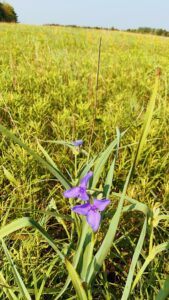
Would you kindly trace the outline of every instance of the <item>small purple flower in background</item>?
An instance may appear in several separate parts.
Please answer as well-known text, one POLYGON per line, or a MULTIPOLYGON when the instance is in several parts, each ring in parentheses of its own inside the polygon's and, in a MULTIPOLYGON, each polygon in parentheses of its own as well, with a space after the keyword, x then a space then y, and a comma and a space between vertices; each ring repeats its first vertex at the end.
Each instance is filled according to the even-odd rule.
POLYGON ((73 142, 72 142, 74 146, 76 146, 77 147, 82 145, 83 144, 83 140, 77 140, 73 142))
POLYGON ((84 201, 88 201, 89 200, 89 196, 88 196, 86 191, 88 182, 93 175, 93 171, 92 173, 91 171, 87 173, 81 180, 79 186, 71 188, 71 189, 65 191, 63 195, 64 195, 65 198, 79 198, 84 201))
POLYGON ((105 210, 108 204, 109 206, 110 200, 108 199, 104 199, 100 200, 94 199, 94 203, 92 204, 88 203, 81 205, 79 205, 75 206, 71 209, 75 212, 79 214, 84 215, 86 216, 86 220, 93 230, 95 233, 98 229, 100 224, 101 216, 100 212, 105 210))

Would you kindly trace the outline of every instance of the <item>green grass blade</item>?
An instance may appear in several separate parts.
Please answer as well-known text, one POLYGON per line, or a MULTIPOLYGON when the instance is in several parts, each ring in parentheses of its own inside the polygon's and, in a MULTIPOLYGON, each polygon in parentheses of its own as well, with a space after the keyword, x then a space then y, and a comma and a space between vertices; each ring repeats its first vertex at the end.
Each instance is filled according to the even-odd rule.
POLYGON ((168 275, 164 283, 162 288, 160 290, 158 294, 155 299, 156 300, 167 300, 169 295, 169 277, 168 275))
POLYGON ((34 292, 35 300, 37 300, 38 290, 38 281, 35 270, 32 271, 33 280, 34 292))
POLYGON ((104 239, 102 243, 91 264, 90 270, 87 279, 87 283, 89 283, 90 284, 99 270, 103 263, 111 247, 116 233, 120 218, 123 207, 123 205, 125 198, 126 192, 129 182, 131 176, 132 168, 132 166, 128 174, 123 190, 120 201, 119 202, 118 207, 114 215, 111 220, 108 230, 104 239))
POLYGON ((21 293, 23 297, 23 299, 27 300, 31 300, 31 298, 27 289, 17 269, 15 265, 7 248, 5 243, 2 238, 1 240, 2 246, 9 263, 10 263, 14 276, 15 279, 17 283, 21 293))
POLYGON ((88 271, 90 265, 93 257, 94 241, 94 235, 92 230, 88 225, 88 228, 86 236, 83 247, 83 253, 82 264, 80 272, 82 280, 86 281, 86 275, 88 271))
POLYGON ((3 291, 6 296, 9 300, 18 300, 18 299, 12 290, 10 286, 9 287, 1 271, 0 272, 0 287, 3 291))
MULTIPOLYGON (((126 200, 132 204, 133 204, 133 209, 134 207, 138 207, 138 210, 142 211, 146 216, 147 214, 150 210, 147 205, 136 200, 126 195, 125 196, 125 200, 126 200)), ((122 193, 121 195, 121 193, 117 193, 113 192, 112 195, 117 196, 115 197, 121 198, 122 193)), ((131 207, 132 209, 132 206, 130 206, 131 207)))
POLYGON ((54 169, 58 170, 58 168, 51 157, 50 156, 47 152, 39 142, 37 142, 39 148, 45 157, 47 161, 54 169))
POLYGON ((150 125, 152 118, 155 105, 156 98, 157 96, 159 82, 159 78, 157 75, 154 88, 153 93, 149 102, 147 108, 143 125, 142 130, 142 132, 139 141, 133 165, 136 166, 140 158, 141 153, 143 149, 143 147, 146 141, 149 131, 150 125))
POLYGON ((109 198, 110 193, 112 185, 113 178, 115 167, 116 160, 118 156, 119 147, 120 143, 120 132, 118 128, 116 128, 117 138, 117 145, 116 154, 110 167, 106 178, 103 190, 103 197, 105 198, 109 198))
POLYGON ((74 267, 70 263, 66 258, 65 261, 66 267, 69 273, 69 275, 71 279, 76 292, 79 300, 88 300, 87 297, 86 293, 84 289, 80 278, 74 267))
MULTIPOLYGON (((15 231, 20 229, 24 227, 29 227, 29 226, 33 227, 39 231, 39 232, 45 239, 48 243, 56 252, 62 261, 65 263, 65 258, 64 256, 57 247, 53 240, 43 228, 36 222, 32 219, 27 217, 23 217, 14 221, 0 229, 0 239, 1 239, 6 236, 7 236, 11 233, 15 232, 15 231)), ((76 285, 78 281, 79 283, 77 276, 78 276, 75 269, 78 263, 80 256, 80 251, 82 251, 83 240, 80 244, 80 249, 81 250, 77 251, 78 255, 75 260, 74 263, 75 266, 73 266, 67 259, 66 261, 68 268, 71 273, 70 275, 71 281, 74 275, 71 274, 75 274, 76 279, 74 283, 74 281, 72 281, 74 285, 76 285)), ((83 237, 85 236, 84 234, 83 237)), ((80 290, 81 292, 81 287, 80 290)))
POLYGON ((9 171, 3 166, 3 169, 5 177, 7 178, 12 185, 16 187, 16 186, 20 185, 19 184, 15 178, 14 178, 13 174, 9 171))
POLYGON ((110 193, 112 185, 113 177, 115 166, 116 158, 114 158, 112 163, 110 167, 106 178, 105 183, 103 190, 103 198, 109 198, 110 193))
POLYGON ((61 259, 62 260, 64 260, 64 256, 63 255, 60 251, 55 244, 53 240, 43 228, 36 222, 32 219, 28 217, 22 217, 24 218, 20 218, 14 221, 0 229, 0 239, 1 239, 16 231, 25 227, 32 227, 36 228, 45 239, 56 252, 61 259))
POLYGON ((93 166, 96 159, 96 156, 90 160, 86 165, 84 165, 78 173, 78 178, 80 178, 80 179, 86 175, 91 169, 93 166))
POLYGON ((51 262, 49 267, 46 273, 45 277, 42 282, 38 292, 37 293, 36 300, 40 300, 43 293, 43 292, 45 285, 45 284, 47 280, 50 275, 50 274, 58 259, 57 257, 55 258, 54 258, 52 262, 51 262))
POLYGON ((18 138, 10 131, 4 127, 4 126, 0 124, 0 132, 4 134, 5 136, 9 138, 14 142, 16 143, 29 153, 32 157, 36 160, 44 167, 54 175, 61 183, 66 189, 70 188, 71 184, 69 182, 64 176, 58 169, 54 169, 48 162, 43 159, 35 152, 31 149, 18 138))
MULTIPOLYGON (((78 265, 83 251, 83 246, 85 242, 86 237, 88 232, 88 227, 89 227, 87 223, 83 217, 82 228, 82 232, 80 240, 76 251, 73 260, 73 264, 74 268, 77 268, 78 265)), ((71 281, 71 279, 72 278, 68 277, 63 287, 59 293, 54 300, 56 300, 60 299, 67 289, 71 281)))
POLYGON ((142 249, 146 233, 147 223, 147 216, 145 219, 141 233, 136 247, 135 250, 131 263, 130 267, 129 272, 125 286, 121 300, 127 300, 129 296, 131 288, 131 287, 133 280, 134 273, 137 262, 142 249))
MULTIPOLYGON (((114 148, 115 148, 119 141, 119 137, 117 137, 106 149, 105 151, 101 152, 101 153, 95 163, 94 170, 94 172, 92 184, 92 189, 95 188, 99 180, 100 176, 107 161, 114 148)), ((125 132, 124 132, 120 135, 123 136, 125 132)))
POLYGON ((165 242, 152 248, 151 252, 150 253, 147 257, 144 263, 138 273, 136 277, 132 286, 132 290, 134 290, 135 287, 143 274, 145 270, 149 264, 155 257, 155 256, 163 251, 168 250, 169 248, 169 242, 165 242))
POLYGON ((54 144, 66 146, 72 149, 75 148, 74 144, 72 142, 68 142, 61 140, 56 140, 58 141, 52 140, 47 140, 43 142, 54 144))

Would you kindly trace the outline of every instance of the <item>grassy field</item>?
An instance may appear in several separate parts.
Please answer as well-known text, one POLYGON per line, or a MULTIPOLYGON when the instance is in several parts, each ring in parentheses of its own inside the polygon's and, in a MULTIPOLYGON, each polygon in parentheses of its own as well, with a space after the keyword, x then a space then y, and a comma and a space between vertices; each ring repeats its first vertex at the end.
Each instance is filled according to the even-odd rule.
MULTIPOLYGON (((169 39, 121 32, 57 27, 12 25, 0 24, 0 117, 1 123, 38 154, 45 158, 44 148, 68 180, 77 177, 73 150, 65 145, 53 142, 60 140, 69 142, 79 139, 84 141, 83 147, 85 151, 78 156, 78 168, 82 167, 86 159, 90 159, 107 147, 116 137, 116 127, 122 132, 128 129, 121 140, 114 172, 110 197, 111 203, 106 211, 109 221, 114 213, 118 204, 118 199, 114 194, 122 192, 131 165, 134 158, 144 120, 146 108, 153 93, 157 70, 160 74, 158 91, 150 130, 138 164, 128 186, 127 195, 146 205, 155 214, 148 217, 145 240, 133 274, 135 278, 154 246, 168 242, 169 176, 169 80, 169 39), (97 92, 96 85, 98 66, 98 52, 100 36, 102 38, 99 79, 97 92), (158 213, 164 217, 157 221, 158 213)), ((0 180, 1 188, 0 195, 0 223, 1 228, 16 219, 23 217, 32 217, 51 235, 60 251, 72 261, 77 246, 78 236, 69 219, 62 219, 60 215, 70 216, 72 202, 63 197, 64 188, 56 178, 21 147, 1 133, 0 150, 0 180), (49 214, 53 211, 61 215, 49 214)), ((32 299, 55 299, 63 287, 67 277, 67 272, 63 263, 44 239, 34 229, 24 228, 19 231, 14 232, 4 238, 0 250, 0 299, 24 299, 12 272, 13 268, 6 250, 6 245, 32 299)), ((143 212, 129 211, 122 214, 113 244, 97 276, 88 299, 121 299, 133 255, 143 224, 143 212)), ((159 251, 149 262, 136 286, 130 293, 129 299, 158 300, 168 298, 155 298, 169 274, 168 251, 166 246, 163 252, 159 251)), ((105 217, 95 239, 94 254, 101 243, 107 231, 109 222, 105 217)), ((116 152, 111 152, 96 188, 101 188, 116 152)), ((74 288, 72 284, 59 299, 76 299, 74 288)))

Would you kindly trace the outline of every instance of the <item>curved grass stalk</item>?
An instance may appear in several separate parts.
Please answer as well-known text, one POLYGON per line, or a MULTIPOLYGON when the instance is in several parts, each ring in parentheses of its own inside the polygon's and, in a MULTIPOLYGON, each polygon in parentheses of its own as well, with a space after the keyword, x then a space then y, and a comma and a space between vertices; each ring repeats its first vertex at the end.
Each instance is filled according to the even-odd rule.
POLYGON ((153 248, 150 253, 147 257, 145 261, 137 275, 133 283, 132 287, 132 291, 133 291, 135 287, 141 278, 141 277, 143 274, 145 270, 150 263, 155 257, 155 256, 163 251, 167 250, 168 248, 169 250, 169 242, 165 242, 157 246, 153 247, 153 248))

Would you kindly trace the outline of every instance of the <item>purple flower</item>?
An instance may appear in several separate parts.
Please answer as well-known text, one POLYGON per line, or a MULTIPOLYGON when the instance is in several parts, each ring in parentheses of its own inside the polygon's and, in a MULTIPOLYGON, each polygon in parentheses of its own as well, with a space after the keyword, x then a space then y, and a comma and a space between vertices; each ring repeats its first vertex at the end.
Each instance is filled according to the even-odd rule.
POLYGON ((89 200, 89 196, 88 196, 86 191, 88 182, 91 177, 93 176, 93 171, 92 173, 91 171, 87 173, 81 180, 79 186, 71 188, 71 189, 65 191, 63 195, 64 195, 65 198, 79 198, 84 201, 88 201, 89 200))
POLYGON ((94 199, 94 203, 92 204, 88 203, 81 205, 79 205, 75 206, 71 209, 75 212, 79 214, 84 215, 86 216, 86 220, 93 230, 95 233, 98 229, 100 224, 101 216, 100 212, 104 210, 110 202, 110 200, 108 199, 104 199, 100 200, 94 199))
POLYGON ((73 142, 72 142, 74 146, 78 146, 77 147, 82 145, 83 144, 83 140, 77 140, 73 142))

